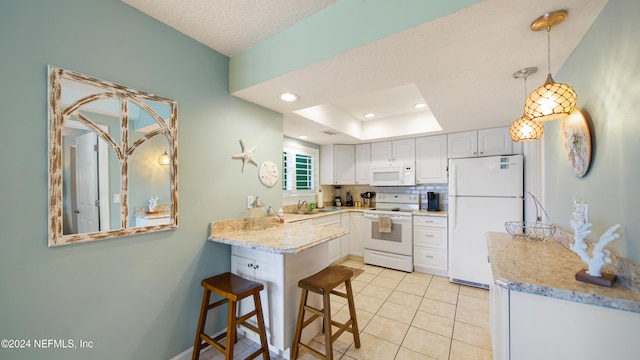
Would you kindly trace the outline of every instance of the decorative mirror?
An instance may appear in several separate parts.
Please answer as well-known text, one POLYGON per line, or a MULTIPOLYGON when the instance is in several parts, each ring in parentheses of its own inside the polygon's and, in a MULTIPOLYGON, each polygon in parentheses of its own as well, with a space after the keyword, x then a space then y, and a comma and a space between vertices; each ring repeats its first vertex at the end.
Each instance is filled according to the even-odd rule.
POLYGON ((177 151, 177 103, 172 100, 50 65, 48 73, 49 81, 48 95, 49 157, 49 246, 57 246, 178 228, 177 151))

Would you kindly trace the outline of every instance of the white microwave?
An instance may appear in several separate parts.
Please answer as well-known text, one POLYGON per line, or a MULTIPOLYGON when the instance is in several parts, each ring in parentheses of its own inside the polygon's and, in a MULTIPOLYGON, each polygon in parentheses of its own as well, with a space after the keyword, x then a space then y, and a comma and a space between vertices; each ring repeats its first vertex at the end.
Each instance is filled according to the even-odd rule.
POLYGON ((415 164, 411 162, 390 162, 392 163, 380 164, 372 164, 370 172, 370 186, 411 186, 416 184, 415 177, 415 164))

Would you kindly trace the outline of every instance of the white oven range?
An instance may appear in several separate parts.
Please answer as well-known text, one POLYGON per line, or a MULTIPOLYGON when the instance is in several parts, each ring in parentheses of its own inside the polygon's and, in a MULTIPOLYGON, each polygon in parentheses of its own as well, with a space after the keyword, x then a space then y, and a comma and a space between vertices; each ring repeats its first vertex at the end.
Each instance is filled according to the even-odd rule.
POLYGON ((413 272, 413 219, 412 212, 420 208, 420 196, 416 194, 400 194, 376 193, 376 208, 364 211, 364 264, 376 265, 408 272, 413 272), (391 227, 384 226, 390 221, 391 227))

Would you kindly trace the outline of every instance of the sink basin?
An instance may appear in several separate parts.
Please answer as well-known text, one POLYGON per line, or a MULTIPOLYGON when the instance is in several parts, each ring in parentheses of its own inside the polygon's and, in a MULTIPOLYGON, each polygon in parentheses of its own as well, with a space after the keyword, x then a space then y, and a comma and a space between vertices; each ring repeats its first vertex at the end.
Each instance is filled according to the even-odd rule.
POLYGON ((337 211, 342 209, 338 207, 332 207, 330 208, 320 208, 316 210, 319 212, 324 212, 337 211))

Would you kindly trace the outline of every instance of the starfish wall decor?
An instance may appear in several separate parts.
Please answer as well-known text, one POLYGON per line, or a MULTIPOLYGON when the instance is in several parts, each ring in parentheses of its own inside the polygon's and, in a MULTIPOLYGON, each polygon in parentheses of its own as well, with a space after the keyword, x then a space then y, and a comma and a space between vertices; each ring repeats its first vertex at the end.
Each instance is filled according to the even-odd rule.
POLYGON ((253 156, 253 152, 254 152, 256 148, 248 149, 243 139, 240 139, 240 143, 242 148, 242 152, 241 154, 233 155, 232 158, 237 159, 243 159, 243 164, 242 171, 244 171, 244 169, 247 163, 252 163, 257 166, 257 163, 253 156))

